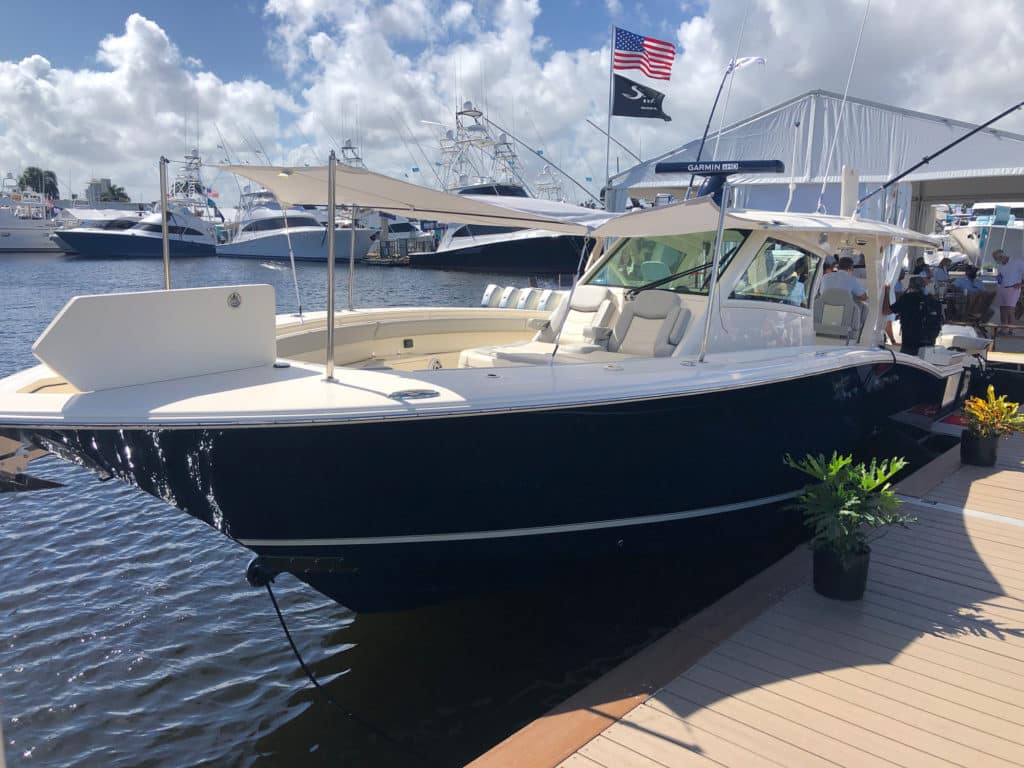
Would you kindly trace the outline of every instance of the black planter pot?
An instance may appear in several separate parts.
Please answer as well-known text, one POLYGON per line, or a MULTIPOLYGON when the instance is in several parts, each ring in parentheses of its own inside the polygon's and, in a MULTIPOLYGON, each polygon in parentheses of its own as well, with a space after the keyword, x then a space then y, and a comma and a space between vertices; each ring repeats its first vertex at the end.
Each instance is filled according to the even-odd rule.
POLYGON ((870 559, 870 548, 866 548, 863 553, 850 557, 845 562, 831 549, 814 550, 813 559, 813 579, 815 591, 822 595, 833 599, 850 601, 861 599, 865 590, 870 559))
POLYGON ((999 436, 977 436, 965 430, 962 435, 960 446, 961 463, 966 464, 991 467, 996 464, 999 436))

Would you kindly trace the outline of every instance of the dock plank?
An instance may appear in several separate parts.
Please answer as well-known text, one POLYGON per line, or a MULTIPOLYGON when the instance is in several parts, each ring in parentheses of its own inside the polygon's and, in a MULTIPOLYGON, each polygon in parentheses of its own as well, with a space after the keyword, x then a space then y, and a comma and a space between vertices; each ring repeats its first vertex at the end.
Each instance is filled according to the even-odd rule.
MULTIPOLYGON (((847 603, 824 599, 811 589, 806 553, 802 578, 775 581, 768 599, 740 611, 738 591, 722 601, 730 608, 708 609, 708 615, 730 615, 731 621, 688 621, 672 633, 676 643, 685 635, 688 653, 675 659, 678 671, 603 728, 576 742, 575 753, 583 762, 570 762, 571 749, 556 759, 520 762, 480 759, 473 768, 502 766, 586 768, 647 768, 683 766, 901 766, 1024 767, 1024 435, 1002 441, 996 468, 963 467, 954 448, 897 485, 917 523, 874 541, 868 586, 863 600, 847 603)), ((760 575, 744 586, 750 595, 766 595, 755 587, 760 575)), ((505 756, 516 751, 516 736, 503 743, 505 756)))

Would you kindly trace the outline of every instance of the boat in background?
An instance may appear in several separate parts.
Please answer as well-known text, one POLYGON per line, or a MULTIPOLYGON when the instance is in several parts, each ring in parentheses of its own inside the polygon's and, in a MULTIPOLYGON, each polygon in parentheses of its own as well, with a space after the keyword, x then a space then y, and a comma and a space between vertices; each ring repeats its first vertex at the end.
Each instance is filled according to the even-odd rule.
MULTIPOLYGON (((264 189, 243 191, 238 210, 238 219, 227 227, 231 233, 227 242, 219 244, 216 249, 217 255, 226 257, 308 261, 326 261, 328 257, 327 244, 327 213, 315 206, 293 207, 284 210, 272 193, 264 189)), ((351 232, 355 230, 355 254, 357 259, 363 259, 370 247, 373 231, 358 224, 348 217, 336 217, 336 260, 348 260, 352 246, 351 232)))
POLYGON ((53 228, 52 216, 54 212, 53 207, 40 193, 30 190, 24 191, 17 189, 12 173, 8 172, 4 178, 0 180, 0 252, 47 252, 56 253, 63 249, 49 239, 53 228))
MULTIPOLYGON (((436 248, 428 252, 408 254, 411 267, 477 272, 528 275, 576 274, 584 242, 581 238, 550 231, 506 226, 456 223, 447 227, 436 248)), ((489 129, 490 123, 469 100, 456 114, 456 129, 446 131, 441 140, 442 169, 439 175, 446 190, 461 195, 482 196, 533 197, 523 177, 523 168, 510 137, 504 133, 495 134, 489 129)), ((561 199, 561 188, 555 181, 550 167, 546 165, 538 178, 542 193, 538 199, 561 199)))
MULTIPOLYGON (((87 258, 161 258, 163 254, 162 223, 162 212, 148 214, 126 228, 121 228, 122 220, 114 220, 112 228, 101 225, 97 227, 81 227, 56 231, 53 236, 69 254, 87 258)), ((168 202, 168 213, 169 249, 172 257, 214 256, 217 239, 216 229, 210 222, 195 216, 188 207, 168 202)))
MULTIPOLYGON (((185 158, 185 162, 174 178, 167 203, 170 256, 175 257, 214 256, 223 216, 208 196, 200 175, 201 161, 197 150, 193 149, 185 158)), ((163 256, 162 215, 158 208, 125 229, 118 223, 109 227, 105 221, 98 226, 63 229, 54 233, 56 241, 62 244, 67 252, 85 258, 158 258, 163 256)))
POLYGON ((975 203, 972 209, 969 221, 950 228, 949 234, 973 265, 980 267, 993 267, 997 266, 991 255, 995 250, 1002 249, 1011 254, 1024 254, 1024 202, 1000 202, 998 203, 975 203))

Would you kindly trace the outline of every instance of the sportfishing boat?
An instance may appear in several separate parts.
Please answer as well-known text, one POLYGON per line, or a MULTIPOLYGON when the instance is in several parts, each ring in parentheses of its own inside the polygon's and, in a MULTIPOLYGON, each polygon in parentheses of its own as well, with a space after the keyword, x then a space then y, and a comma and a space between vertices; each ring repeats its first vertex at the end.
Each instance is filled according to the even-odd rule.
POLYGON ((361 170, 336 166, 317 168, 224 166, 273 190, 282 199, 329 205, 337 198, 411 218, 543 229, 593 241, 582 277, 555 309, 432 307, 334 311, 334 261, 328 260, 328 311, 278 319, 271 285, 244 285, 74 297, 32 347, 40 364, 0 381, 0 434, 129 482, 214 527, 257 555, 248 572, 253 583, 287 571, 356 611, 390 609, 534 579, 556 567, 583 574, 600 563, 678 551, 685 545, 726 547, 732 527, 778 513, 778 506, 798 494, 804 479, 782 463, 785 453, 848 451, 895 415, 917 406, 952 410, 963 396, 976 358, 958 350, 930 348, 913 357, 881 347, 883 318, 871 302, 862 328, 850 294, 817 291, 825 258, 846 248, 867 254, 867 282, 878 296, 894 245, 935 247, 931 236, 856 217, 731 210, 711 196, 620 215, 528 198, 452 196, 361 170), (399 451, 408 461, 383 461, 399 451))
MULTIPOLYGON (((160 258, 162 254, 162 214, 156 211, 136 220, 126 228, 121 227, 122 219, 116 220, 112 227, 105 223, 98 226, 63 229, 54 232, 54 239, 60 243, 65 251, 85 258, 160 258)), ((212 223, 197 216, 186 206, 170 203, 168 207, 168 223, 170 251, 172 256, 214 256, 217 239, 215 227, 212 223)))
MULTIPOLYGON (((576 271, 583 242, 581 237, 543 230, 515 227, 463 223, 448 227, 436 248, 428 252, 409 254, 409 266, 477 272, 527 275, 572 274, 576 271)), ((527 192, 521 185, 486 183, 460 188, 458 194, 485 199, 492 196, 528 197, 527 192)))
MULTIPOLYGON (((191 150, 175 177, 167 200, 169 243, 170 254, 176 257, 213 256, 218 239, 217 218, 224 219, 209 197, 200 175, 201 161, 197 150, 191 150)), ((98 226, 82 226, 58 231, 55 238, 67 252, 86 258, 161 258, 163 251, 163 217, 158 209, 125 228, 102 221, 98 226)))

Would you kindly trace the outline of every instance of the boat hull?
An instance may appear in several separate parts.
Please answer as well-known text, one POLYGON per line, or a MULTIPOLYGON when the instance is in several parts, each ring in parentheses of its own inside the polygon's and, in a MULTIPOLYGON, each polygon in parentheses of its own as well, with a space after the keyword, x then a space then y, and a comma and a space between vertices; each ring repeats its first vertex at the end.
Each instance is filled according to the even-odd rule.
MULTIPOLYGON (((163 258, 162 238, 136 234, 125 231, 112 233, 76 231, 72 229, 58 232, 58 237, 65 244, 67 252, 86 258, 130 259, 135 258, 163 258)), ((171 236, 169 240, 169 249, 171 257, 202 257, 215 255, 215 247, 212 241, 207 243, 189 241, 171 236)))
POLYGON ((579 265, 583 238, 572 236, 545 236, 526 239, 513 239, 466 245, 462 247, 410 254, 409 266, 416 267, 477 272, 532 275, 547 274, 575 274, 579 265))
POLYGON ((981 252, 985 254, 985 267, 994 264, 991 255, 996 249, 1004 249, 1008 254, 1021 253, 1024 246, 1024 229, 1018 227, 994 225, 990 226, 974 226, 955 227, 948 233, 972 263, 976 265, 980 264, 981 252))
POLYGON ((849 367, 785 381, 721 391, 530 410, 343 423, 331 425, 149 429, 57 429, 9 434, 133 483, 211 525, 260 555, 269 571, 289 571, 342 604, 363 611, 392 609, 551 577, 552 573, 580 572, 606 561, 624 562, 729 540, 736 519, 749 526, 750 515, 770 514, 797 493, 805 479, 782 464, 784 454, 851 452, 892 414, 917 404, 940 402, 946 382, 914 366, 884 364, 849 367))
POLYGON ((22 253, 32 252, 43 253, 58 253, 62 251, 60 245, 50 239, 51 227, 48 222, 35 220, 21 220, 3 211, 0 215, 0 253, 9 253, 13 252, 22 253))
MULTIPOLYGON (((218 246, 216 255, 237 258, 281 259, 286 260, 290 259, 288 239, 283 233, 250 238, 218 246)), ((297 261, 321 261, 326 262, 328 257, 326 229, 316 231, 306 230, 290 233, 291 251, 297 261)), ((335 260, 349 260, 351 249, 351 240, 350 229, 337 229, 335 241, 335 260)), ((367 229, 356 230, 355 254, 357 259, 365 258, 371 243, 371 231, 367 229)))

